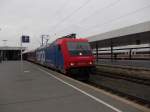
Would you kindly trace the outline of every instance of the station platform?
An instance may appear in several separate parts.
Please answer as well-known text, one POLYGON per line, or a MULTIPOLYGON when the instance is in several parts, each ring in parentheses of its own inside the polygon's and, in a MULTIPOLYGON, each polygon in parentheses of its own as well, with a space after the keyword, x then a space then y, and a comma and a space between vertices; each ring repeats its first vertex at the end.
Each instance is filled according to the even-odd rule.
POLYGON ((126 100, 117 96, 111 95, 111 94, 104 91, 75 80, 56 72, 52 71, 49 69, 25 61, 21 63, 20 61, 8 61, 6 62, 0 63, 0 112, 149 112, 150 110, 144 107, 134 103, 126 100))

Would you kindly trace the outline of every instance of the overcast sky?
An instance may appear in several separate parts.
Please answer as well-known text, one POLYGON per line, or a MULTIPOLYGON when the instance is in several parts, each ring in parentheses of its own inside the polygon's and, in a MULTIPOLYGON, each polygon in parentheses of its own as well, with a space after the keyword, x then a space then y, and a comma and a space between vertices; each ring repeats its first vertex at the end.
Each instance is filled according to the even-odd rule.
POLYGON ((0 36, 0 46, 3 46, 3 40, 8 40, 7 45, 12 46, 19 46, 19 41, 22 34, 31 36, 31 44, 24 44, 24 46, 28 46, 30 50, 39 46, 41 41, 40 36, 43 34, 50 35, 49 39, 49 43, 50 42, 61 36, 72 33, 77 33, 77 37, 87 37, 93 35, 102 33, 127 26, 131 25, 136 24, 150 20, 150 0, 0 0, 0 29, 1 27, 0 36))

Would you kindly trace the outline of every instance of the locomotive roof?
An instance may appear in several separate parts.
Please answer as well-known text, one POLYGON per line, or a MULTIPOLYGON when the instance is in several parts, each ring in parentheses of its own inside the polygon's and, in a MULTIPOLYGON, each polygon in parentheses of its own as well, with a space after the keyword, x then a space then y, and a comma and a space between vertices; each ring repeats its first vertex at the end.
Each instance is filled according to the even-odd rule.
POLYGON ((27 52, 32 52, 33 51, 42 49, 48 46, 52 45, 56 43, 58 44, 63 42, 64 41, 78 41, 76 42, 81 41, 88 41, 88 39, 84 38, 59 38, 57 39, 51 43, 47 44, 48 45, 41 46, 34 50, 29 51, 27 52))
POLYGON ((84 38, 60 38, 56 40, 56 42, 69 41, 88 41, 88 39, 84 38))

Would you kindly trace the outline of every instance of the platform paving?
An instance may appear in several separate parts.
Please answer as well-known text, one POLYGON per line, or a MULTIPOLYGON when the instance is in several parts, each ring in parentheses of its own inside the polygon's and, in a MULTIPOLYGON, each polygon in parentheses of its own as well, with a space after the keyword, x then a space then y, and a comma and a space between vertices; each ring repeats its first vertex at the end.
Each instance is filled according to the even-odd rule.
POLYGON ((140 112, 144 112, 148 110, 141 110, 145 108, 137 108, 137 106, 130 105, 130 104, 124 101, 119 100, 102 92, 88 86, 77 81, 75 81, 60 74, 55 73, 55 72, 31 63, 27 62, 20 63, 20 61, 10 61, 6 62, 0 63, 0 112, 140 112))

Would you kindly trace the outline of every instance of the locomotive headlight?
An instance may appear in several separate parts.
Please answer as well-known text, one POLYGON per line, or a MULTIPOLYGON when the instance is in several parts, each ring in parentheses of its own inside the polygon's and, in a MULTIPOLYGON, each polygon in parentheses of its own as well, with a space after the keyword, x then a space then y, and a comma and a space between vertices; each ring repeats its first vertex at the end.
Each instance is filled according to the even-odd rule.
POLYGON ((90 65, 94 64, 92 63, 94 62, 89 62, 90 65))
POLYGON ((79 55, 81 56, 82 54, 80 51, 79 55))
POLYGON ((74 63, 71 62, 70 65, 73 66, 74 66, 74 63))

